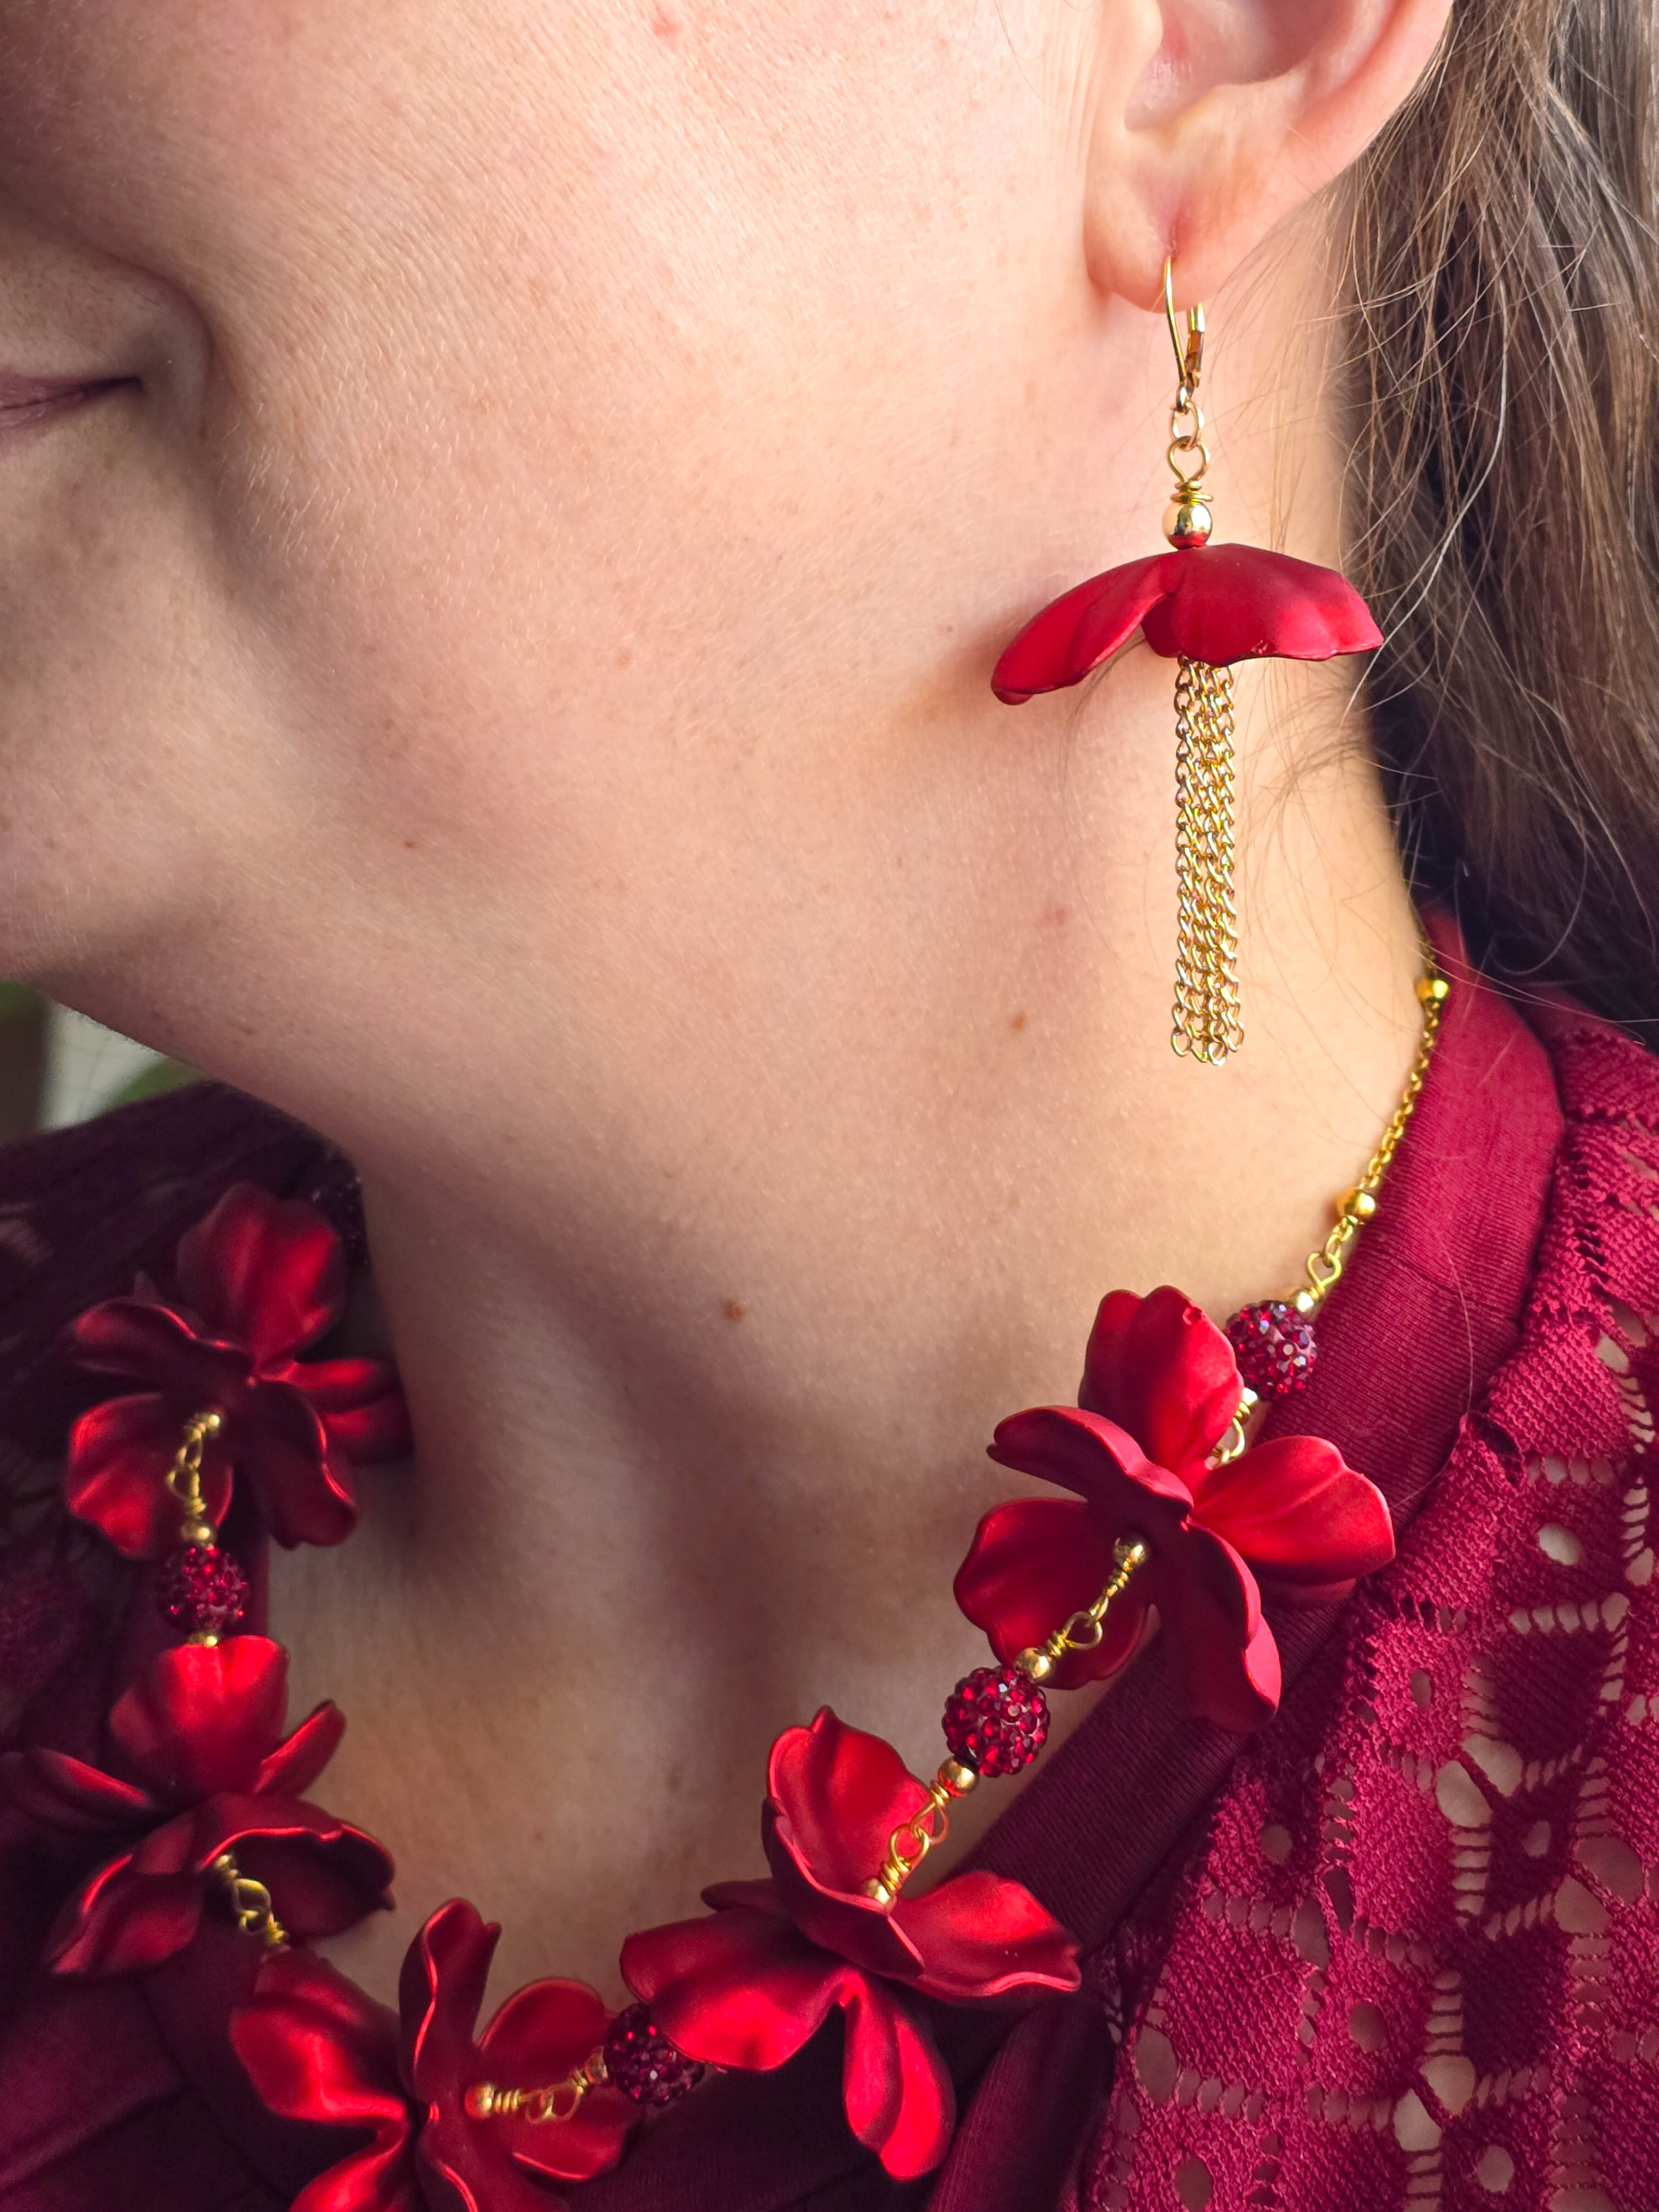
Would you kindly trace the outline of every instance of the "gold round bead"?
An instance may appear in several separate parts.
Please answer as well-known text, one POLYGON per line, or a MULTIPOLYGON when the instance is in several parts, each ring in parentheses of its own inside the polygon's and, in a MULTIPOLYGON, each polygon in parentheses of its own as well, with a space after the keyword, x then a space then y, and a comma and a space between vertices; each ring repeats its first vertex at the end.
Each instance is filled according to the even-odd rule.
POLYGON ((216 1541, 216 1532, 211 1524, 204 1520, 193 1520, 186 1522, 181 1532, 183 1541, 192 1547, 205 1549, 214 1548, 216 1541))
POLYGON ((862 1885, 862 1895, 884 1908, 891 1906, 895 1901, 895 1893, 878 1875, 869 1879, 862 1885))
POLYGON ((1362 1224, 1370 1221, 1377 1212, 1378 1202, 1375 1195, 1368 1190, 1357 1187, 1345 1193, 1340 1201, 1340 1211, 1345 1219, 1362 1224))
POLYGON ((1014 1666, 1034 1683, 1041 1683, 1052 1674, 1054 1662, 1046 1652, 1036 1647, 1028 1647, 1017 1655, 1014 1666))
POLYGON ((939 1768, 939 1778, 946 1789, 955 1796, 964 1796, 977 1785, 980 1778, 978 1771, 953 1758, 948 1758, 939 1768))
POLYGON ((1450 985, 1446 977, 1437 975, 1419 977, 1415 987, 1419 1001, 1426 1006, 1431 1003, 1443 1004, 1449 995, 1450 985))
POLYGON ((1172 498, 1165 510, 1163 528, 1167 539, 1173 546, 1182 550, 1203 545, 1210 538, 1213 526, 1212 512, 1201 498, 1188 495, 1172 498))

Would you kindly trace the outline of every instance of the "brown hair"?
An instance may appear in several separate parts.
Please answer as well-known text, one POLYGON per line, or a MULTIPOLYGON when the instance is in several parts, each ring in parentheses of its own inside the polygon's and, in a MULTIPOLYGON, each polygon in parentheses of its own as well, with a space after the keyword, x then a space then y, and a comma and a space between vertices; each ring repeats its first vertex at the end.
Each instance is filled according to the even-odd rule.
POLYGON ((1655 232, 1655 30, 1651 0, 1459 0, 1436 62, 1409 105, 1359 164, 1350 248, 1348 331, 1357 436, 1350 489, 1352 571, 1389 635, 1370 679, 1375 738, 1401 844, 1415 888, 1455 906, 1475 957, 1519 988, 1553 981, 1659 1042, 1659 522, 1654 446, 1659 386, 1659 243, 1655 232))

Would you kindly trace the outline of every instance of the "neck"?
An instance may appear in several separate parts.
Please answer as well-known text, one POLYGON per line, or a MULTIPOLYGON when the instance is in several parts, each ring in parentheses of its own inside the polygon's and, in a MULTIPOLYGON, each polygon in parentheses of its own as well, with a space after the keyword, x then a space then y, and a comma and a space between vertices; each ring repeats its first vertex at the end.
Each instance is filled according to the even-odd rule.
POLYGON ((869 834, 800 860, 799 893, 764 928, 700 957, 674 1022, 641 1008, 637 1048, 614 1056, 606 1112, 569 1110, 585 1073, 548 1040, 491 1105, 486 1141, 461 1127, 426 1146, 359 1145, 380 1307, 416 1416, 417 1464, 372 1481, 362 1530, 344 1553, 283 1558, 273 1579, 273 1630, 295 1646, 297 1696, 337 1695, 356 1723, 328 1784, 331 1802, 380 1832, 404 1863, 408 1917, 354 1941, 356 1968, 380 1982, 423 1913, 459 1888, 508 1921, 504 1972, 580 1973, 612 1990, 622 1933, 693 1911, 702 1883, 760 1871, 757 1818, 769 1740, 825 1701, 928 1765, 944 1693, 984 1651, 951 1604, 951 1581, 980 1511, 1018 1485, 982 1456, 994 1421, 1026 1403, 1074 1400, 1085 1336, 1104 1291, 1175 1281, 1217 1315, 1291 1284, 1387 1123, 1418 1043, 1418 944, 1379 799, 1331 671, 1242 672, 1244 1053, 1220 1071, 1177 1061, 1170 1052, 1169 665, 1139 653, 1088 707, 1098 726, 1040 769, 984 762, 949 805, 867 797, 869 834))

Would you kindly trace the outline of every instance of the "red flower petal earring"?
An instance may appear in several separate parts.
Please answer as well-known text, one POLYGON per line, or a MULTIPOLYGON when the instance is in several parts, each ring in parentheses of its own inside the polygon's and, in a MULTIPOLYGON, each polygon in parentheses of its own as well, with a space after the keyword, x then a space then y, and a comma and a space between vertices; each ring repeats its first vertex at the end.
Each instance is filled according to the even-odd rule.
POLYGON ((1040 611, 1002 652, 991 688, 1008 705, 1074 684, 1112 657, 1139 632, 1156 654, 1176 660, 1177 946, 1171 1044, 1176 1054, 1218 1066, 1243 1044, 1233 888, 1233 666, 1255 658, 1319 659, 1376 648, 1382 636, 1362 597, 1336 572, 1255 546, 1209 545, 1213 520, 1203 483, 1210 461, 1200 395, 1206 322, 1201 304, 1176 317, 1172 259, 1165 258, 1163 297, 1178 374, 1167 453, 1175 483, 1163 526, 1173 550, 1123 564, 1077 586, 1040 611))

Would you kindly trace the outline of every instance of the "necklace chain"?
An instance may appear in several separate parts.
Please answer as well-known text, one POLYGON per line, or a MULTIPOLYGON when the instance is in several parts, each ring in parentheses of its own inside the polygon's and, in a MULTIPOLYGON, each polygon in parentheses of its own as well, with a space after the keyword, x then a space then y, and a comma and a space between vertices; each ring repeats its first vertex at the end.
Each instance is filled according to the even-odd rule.
POLYGON ((1396 1108, 1359 1181, 1339 1200, 1337 1222, 1322 1246, 1309 1255, 1305 1266, 1306 1280, 1289 1301, 1304 1316, 1314 1312, 1341 1277, 1354 1237, 1378 1210, 1378 1192, 1416 1107, 1434 1052, 1450 986, 1426 937, 1420 938, 1424 971, 1415 988, 1424 1016, 1418 1050, 1396 1108))

